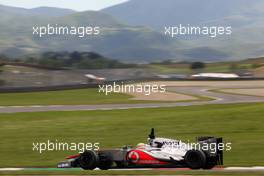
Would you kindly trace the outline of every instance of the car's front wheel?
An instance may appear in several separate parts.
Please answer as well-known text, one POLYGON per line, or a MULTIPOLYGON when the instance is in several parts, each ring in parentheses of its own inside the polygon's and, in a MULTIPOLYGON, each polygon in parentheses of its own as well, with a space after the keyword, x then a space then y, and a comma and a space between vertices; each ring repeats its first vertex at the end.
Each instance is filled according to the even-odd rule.
POLYGON ((113 164, 113 162, 111 154, 107 153, 99 153, 99 161, 100 159, 98 167, 102 170, 107 170, 111 168, 113 164))

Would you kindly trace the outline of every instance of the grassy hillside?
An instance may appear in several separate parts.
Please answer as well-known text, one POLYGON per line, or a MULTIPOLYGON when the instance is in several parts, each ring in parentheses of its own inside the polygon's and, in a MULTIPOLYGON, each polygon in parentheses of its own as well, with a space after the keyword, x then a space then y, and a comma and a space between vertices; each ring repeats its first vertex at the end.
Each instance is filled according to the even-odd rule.
POLYGON ((222 136, 225 142, 232 142, 232 150, 225 153, 224 160, 225 166, 243 166, 264 165, 263 157, 264 153, 263 149, 264 141, 263 137, 264 121, 264 103, 259 104, 217 105, 167 108, 123 110, 101 111, 52 112, 32 113, 0 114, 0 132, 1 146, 0 144, 1 158, 0 163, 1 167, 46 166, 54 167, 58 161, 62 160, 66 155, 75 153, 76 152, 55 151, 51 151, 40 154, 32 149, 32 142, 47 142, 47 140, 65 142, 100 142, 100 148, 115 147, 119 147, 126 144, 131 145, 135 145, 140 142, 145 142, 150 128, 155 126, 158 136, 169 137, 192 141, 197 136, 207 135, 218 136, 222 136))
POLYGON ((263 10, 264 4, 262 0, 251 0, 250 2, 246 0, 225 0, 219 1, 203 0, 202 2, 195 0, 143 0, 139 1, 133 0, 101 10, 131 25, 141 25, 148 26, 159 31, 164 31, 164 26, 178 26, 179 24, 195 26, 232 26, 232 35, 228 36, 223 35, 215 38, 211 38, 207 36, 191 36, 189 35, 177 37, 179 43, 178 48, 185 48, 175 51, 179 55, 176 59, 195 60, 207 60, 214 61, 235 60, 244 59, 250 57, 256 57, 263 56, 263 43, 264 39, 262 34, 264 25, 263 20, 264 19, 263 10))
MULTIPOLYGON (((167 51, 174 49, 177 42, 165 38, 159 33, 144 27, 134 26, 129 26, 124 23, 119 22, 119 20, 109 15, 102 12, 92 11, 85 11, 57 17, 52 17, 44 15, 31 15, 27 13, 23 15, 14 15, 8 14, 4 17, 0 19, 0 35, 3 36, 0 40, 0 51, 5 54, 14 57, 20 57, 29 54, 39 53, 47 51, 74 51, 87 52, 91 51, 96 52, 111 58, 123 60, 133 60, 130 62, 135 62, 150 59, 170 58, 173 55, 167 51), (32 27, 41 26, 47 26, 47 24, 55 26, 55 24, 72 27, 93 26, 91 27, 100 26, 100 35, 94 36, 85 36, 83 39, 76 36, 67 35, 47 36, 41 38, 37 36, 32 36, 32 27), (155 55, 158 53, 163 53, 159 55, 155 55)), ((4 6, 3 8, 9 8, 4 6)))
POLYGON ((254 20, 252 23, 263 15, 263 8, 264 3, 260 0, 252 0, 250 3, 246 0, 225 0, 219 1, 203 0, 203 2, 195 0, 155 0, 154 2, 151 0, 143 0, 139 1, 134 0, 103 9, 102 11, 112 15, 117 18, 132 25, 143 25, 150 26, 158 30, 162 29, 166 26, 178 24, 202 24, 221 19, 225 19, 225 24, 229 23, 233 26, 241 23, 241 21, 245 23, 245 21, 249 23, 243 18, 250 17, 254 20), (237 20, 230 21, 231 16, 237 20))
POLYGON ((264 3, 256 0, 249 5, 245 5, 237 0, 221 2, 209 2, 202 4, 196 1, 176 2, 169 0, 165 3, 161 1, 154 2, 147 0, 143 1, 130 1, 123 5, 136 3, 137 6, 132 5, 128 10, 122 11, 122 15, 114 15, 107 10, 101 11, 94 11, 74 12, 66 9, 46 8, 38 8, 29 10, 4 6, 0 6, 0 13, 1 17, 0 22, 1 27, 0 32, 1 37, 0 42, 0 52, 13 57, 20 57, 29 54, 40 53, 48 51, 66 51, 70 52, 75 51, 90 51, 97 52, 107 57, 136 63, 140 62, 144 63, 169 59, 181 60, 223 61, 227 60, 242 59, 249 57, 257 57, 263 55, 263 39, 262 30, 264 25, 261 6, 264 3), (232 26, 234 29, 232 36, 226 36, 218 37, 213 39, 207 36, 186 40, 188 36, 173 38, 167 37, 163 35, 164 26, 180 24, 178 23, 211 26, 232 26), (48 36, 41 38, 32 35, 32 27, 41 26, 46 26, 48 24, 79 27, 80 26, 101 26, 101 33, 97 36, 87 36, 83 39, 76 36, 48 36), (143 20, 144 22, 139 25, 132 25, 126 20, 121 19, 127 15, 135 15, 135 18, 128 17, 133 20, 143 20), (182 16, 189 7, 194 11, 204 11, 195 15, 186 15, 183 19, 182 16), (156 30, 150 27, 148 23, 161 24, 162 29, 156 30), (245 11, 253 16, 244 16, 245 11), (149 10, 151 16, 146 15, 149 10), (237 4, 243 7, 237 7, 237 4), (160 12, 155 14, 151 12, 160 12), (219 6, 223 8, 215 8, 219 6))

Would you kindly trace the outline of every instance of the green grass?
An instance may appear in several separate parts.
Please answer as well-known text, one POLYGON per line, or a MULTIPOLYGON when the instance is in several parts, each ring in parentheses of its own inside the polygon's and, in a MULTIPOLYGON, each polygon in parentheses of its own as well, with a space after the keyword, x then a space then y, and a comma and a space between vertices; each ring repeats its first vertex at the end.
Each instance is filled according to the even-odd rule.
MULTIPOLYGON (((111 93, 107 95, 98 92, 98 89, 92 88, 87 89, 67 90, 38 92, 22 93, 0 93, 0 106, 18 106, 41 105, 86 105, 109 104, 124 104, 147 103, 163 103, 182 102, 186 102, 193 101, 195 100, 169 101, 162 101, 140 100, 132 100, 133 96, 127 94, 121 93, 111 93)), ((193 95, 189 95, 198 98, 194 101, 208 101, 213 99, 205 97, 193 95)))
POLYGON ((0 167, 21 167, 44 166, 53 167, 67 155, 76 153, 77 152, 51 151, 40 154, 36 151, 32 151, 32 142, 47 142, 47 140, 65 142, 100 142, 101 148, 118 147, 125 145, 135 145, 140 142, 145 142, 150 128, 155 127, 159 136, 176 138, 186 140, 192 140, 197 136, 207 135, 218 136, 222 136, 226 142, 232 142, 232 151, 225 152, 224 161, 226 166, 247 166, 264 165, 264 149, 263 151, 264 140, 263 136, 264 132, 264 103, 258 104, 219 105, 215 105, 149 109, 118 110, 106 111, 85 111, 63 112, 40 112, 30 113, 0 114, 0 138, 1 142, 0 147, 0 154, 1 158, 0 163, 0 167))
POLYGON ((20 93, 0 93, 0 106, 8 106, 31 105, 74 105, 95 104, 99 104, 128 103, 132 103, 145 102, 143 101, 139 101, 131 100, 132 96, 124 94, 119 94, 115 93, 107 95, 98 92, 98 89, 82 89, 78 90, 55 91, 40 92, 20 93))

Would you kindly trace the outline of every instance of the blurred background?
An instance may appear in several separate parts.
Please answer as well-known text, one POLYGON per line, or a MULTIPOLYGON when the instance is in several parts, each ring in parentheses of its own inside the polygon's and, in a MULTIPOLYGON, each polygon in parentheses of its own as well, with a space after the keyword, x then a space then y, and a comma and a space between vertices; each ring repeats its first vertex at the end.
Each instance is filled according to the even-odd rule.
POLYGON ((134 0, 124 1, 118 0, 97 2, 80 0, 76 2, 50 1, 28 1, 24 4, 17 0, 12 1, 0 0, 0 52, 0 86, 5 87, 16 87, 61 85, 86 84, 91 82, 91 77, 86 78, 88 74, 110 81, 115 80, 138 79, 168 79, 235 78, 264 78, 264 40, 263 36, 264 22, 264 2, 260 0, 225 0, 219 1, 205 0, 201 1, 193 0, 134 0), (41 38, 32 35, 32 26, 45 26, 48 24, 70 26, 99 26, 101 30, 100 35, 81 38, 74 36, 68 36, 54 35, 41 38), (193 26, 232 26, 232 35, 224 35, 213 38, 206 36, 183 36, 174 38, 164 35, 164 26, 177 26, 181 24, 189 24, 193 26))

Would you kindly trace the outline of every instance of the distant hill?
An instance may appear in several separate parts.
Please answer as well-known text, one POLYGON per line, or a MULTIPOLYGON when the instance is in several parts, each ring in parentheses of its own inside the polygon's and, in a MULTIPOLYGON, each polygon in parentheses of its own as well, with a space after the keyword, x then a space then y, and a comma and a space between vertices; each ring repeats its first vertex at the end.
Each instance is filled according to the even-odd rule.
POLYGON ((125 25, 123 24, 115 18, 107 14, 102 12, 92 11, 85 11, 83 12, 77 12, 73 14, 63 16, 59 18, 52 19, 48 19, 48 21, 52 22, 53 24, 57 23, 58 24, 68 24, 74 26, 92 26, 111 27, 125 27, 125 25))
POLYGON ((176 26, 180 24, 184 25, 189 24, 195 26, 232 26, 233 30, 231 37, 221 37, 213 39, 206 37, 191 38, 193 40, 181 40, 181 42, 185 44, 186 49, 178 51, 183 57, 185 59, 192 58, 207 59, 211 59, 215 57, 225 60, 264 56, 264 37, 263 33, 264 29, 264 0, 130 0, 130 1, 104 9, 101 11, 120 19, 123 23, 130 25, 138 26, 138 25, 150 27, 160 32, 164 32, 164 26, 176 26), (187 50, 190 53, 186 53, 187 50))
POLYGON ((229 24, 237 22, 245 22, 246 18, 250 18, 254 20, 252 22, 248 21, 247 23, 251 23, 257 20, 261 15, 263 18, 264 12, 264 0, 197 0, 130 0, 130 1, 120 4, 101 10, 117 18, 130 25, 138 25, 149 26, 158 29, 162 29, 166 26, 180 24, 201 24, 207 23, 213 21, 222 20, 229 17, 229 24))
POLYGON ((40 7, 36 8, 28 9, 23 8, 15 7, 0 5, 0 12, 1 16, 3 15, 8 16, 9 14, 12 18, 13 15, 39 15, 44 16, 57 17, 71 14, 76 12, 76 11, 69 9, 58 8, 50 7, 40 7))
POLYGON ((30 13, 37 15, 41 15, 54 17, 58 17, 67 15, 75 13, 76 11, 69 9, 56 8, 50 7, 40 7, 36 8, 30 9, 30 13))
POLYGON ((51 51, 59 52, 66 51, 71 52, 75 51, 84 52, 97 52, 107 57, 129 62, 151 62, 172 59, 170 60, 193 61, 218 61, 235 60, 263 56, 264 54, 264 0, 168 0, 130 0, 130 1, 99 11, 94 11, 76 12, 72 10, 66 9, 43 7, 32 9, 28 9, 4 6, 0 6, 0 54, 5 54, 12 57, 20 57, 24 55, 41 53, 51 51), (170 38, 164 35, 162 30, 165 25, 178 25, 178 23, 210 26, 219 25, 225 26, 232 25, 233 29, 233 33, 231 36, 212 39, 208 37, 195 37, 187 40, 183 38, 170 38), (70 26, 87 26, 89 25, 100 26, 101 30, 101 34, 97 36, 83 38, 59 36, 55 36, 40 38, 32 35, 32 27, 38 25, 46 25, 49 24, 56 24, 70 26))
POLYGON ((0 40, 0 51, 4 54, 14 57, 18 57, 29 54, 40 53, 48 51, 63 51, 74 52, 72 51, 88 52, 93 51, 104 55, 107 57, 122 60, 129 62, 145 62, 149 60, 157 60, 175 57, 175 52, 171 51, 175 46, 176 42, 169 39, 165 38, 159 33, 144 27, 133 27, 125 25, 115 18, 102 12, 91 11, 79 12, 57 17, 52 17, 45 15, 32 15, 32 10, 20 9, 12 8, 10 11, 8 6, 6 11, 10 13, 15 14, 19 13, 22 15, 6 15, 9 19, 0 21, 0 35, 3 36, 0 40), (94 37, 81 38, 66 36, 56 36, 40 38, 32 35, 32 27, 46 25, 49 24, 57 24, 65 26, 100 26, 102 35, 94 37))

